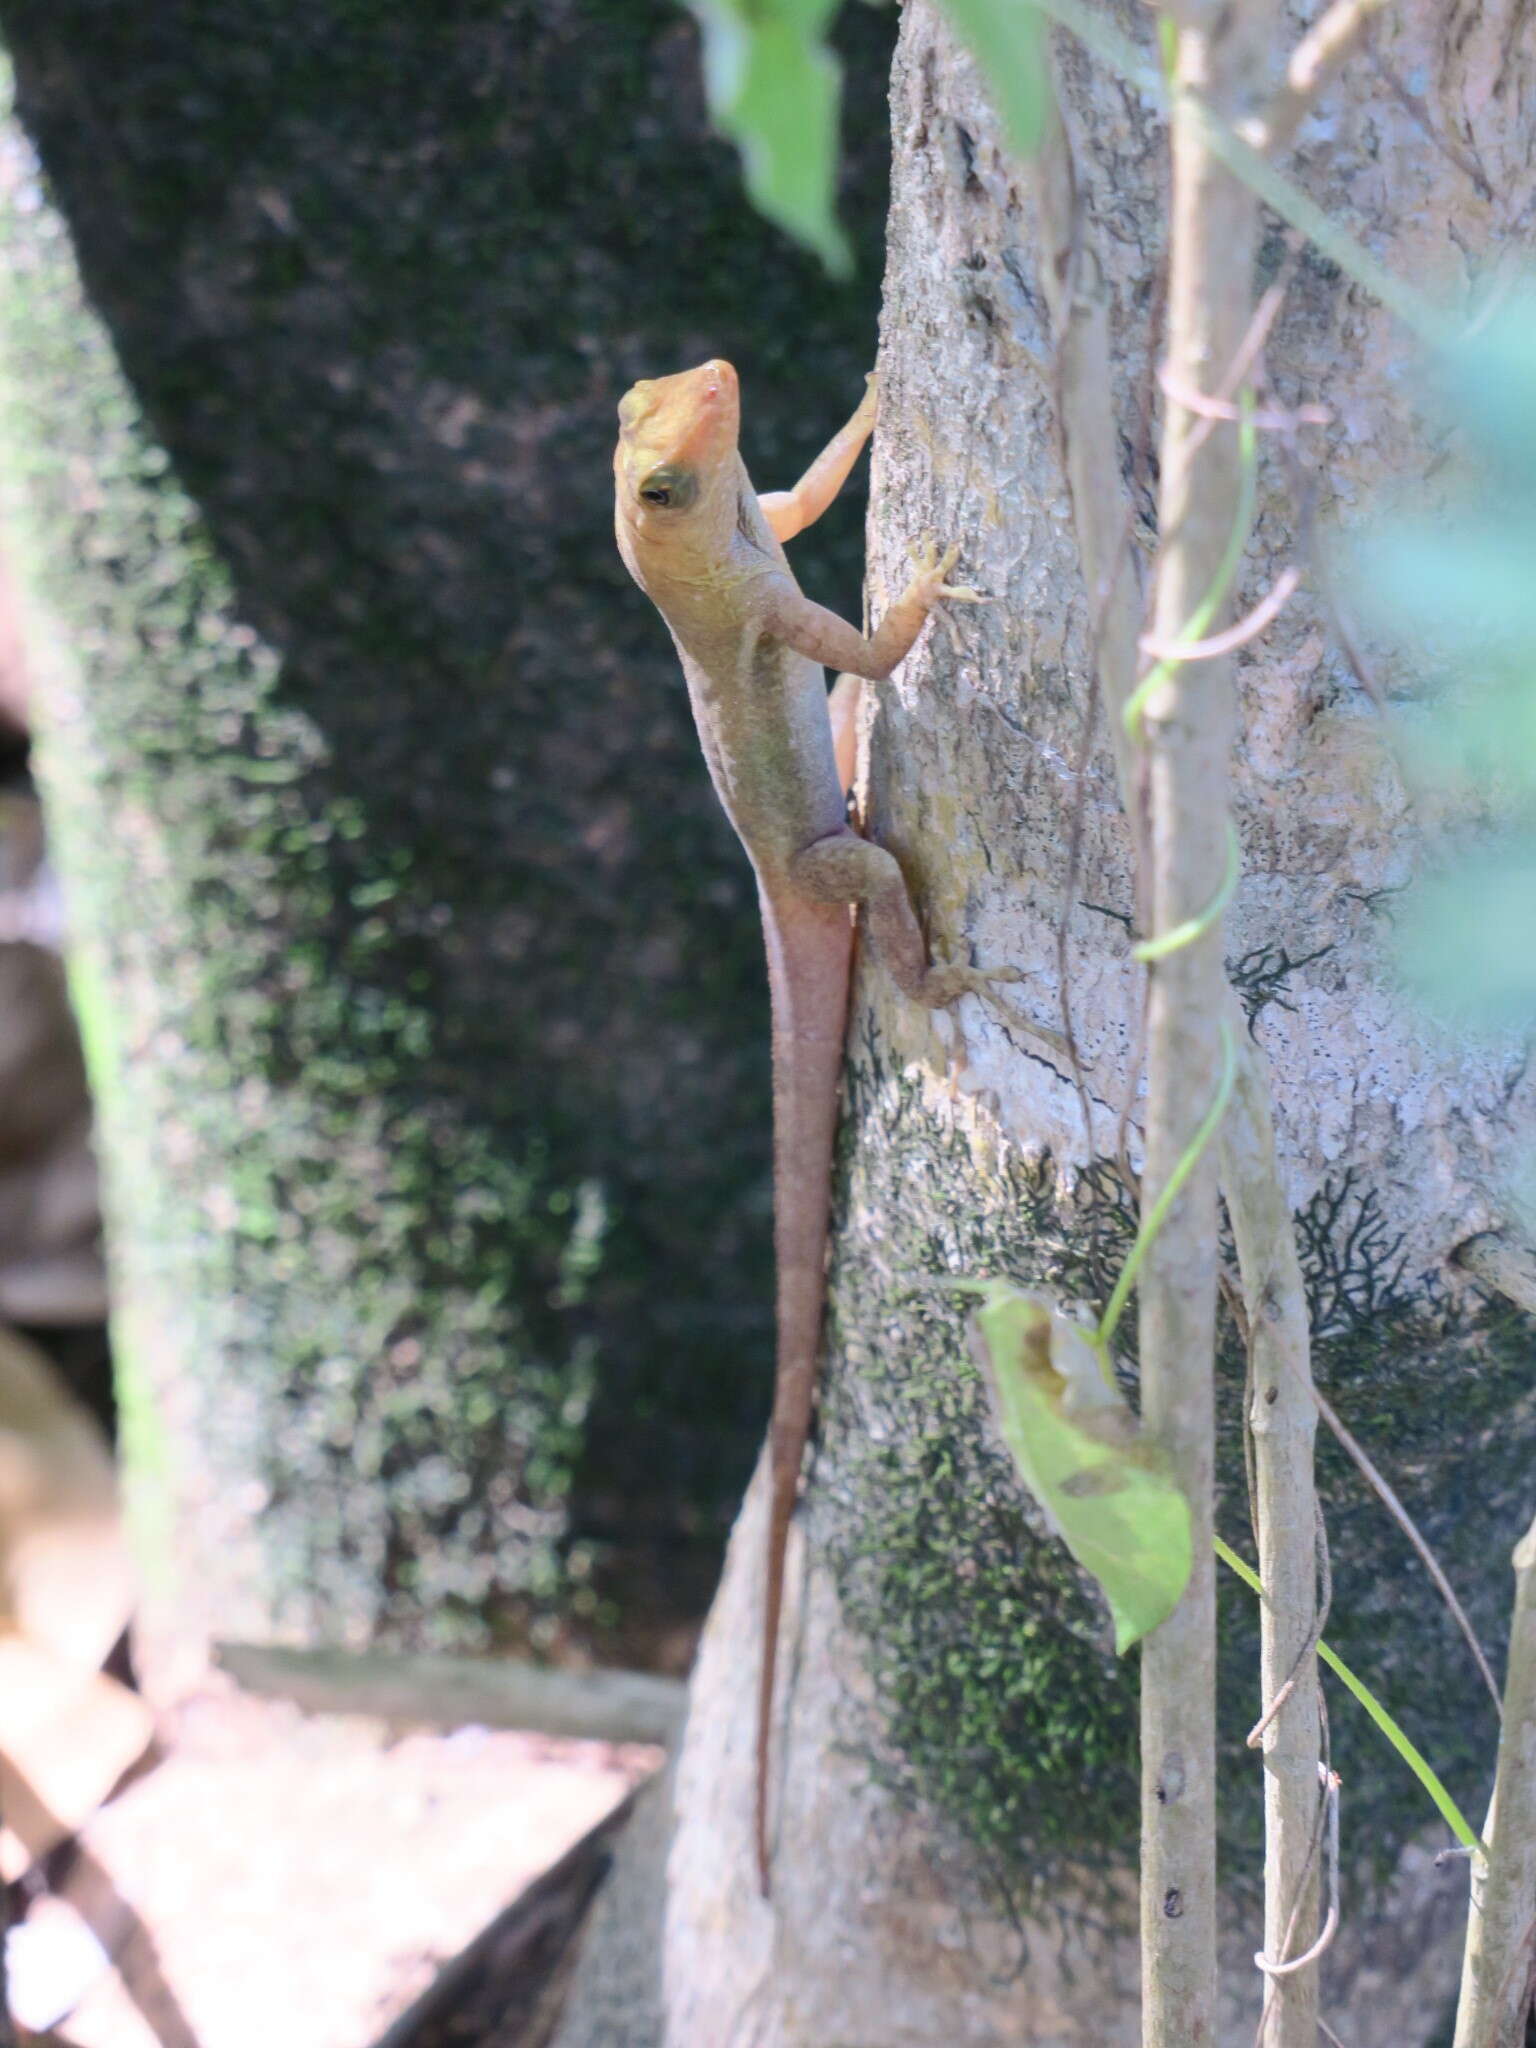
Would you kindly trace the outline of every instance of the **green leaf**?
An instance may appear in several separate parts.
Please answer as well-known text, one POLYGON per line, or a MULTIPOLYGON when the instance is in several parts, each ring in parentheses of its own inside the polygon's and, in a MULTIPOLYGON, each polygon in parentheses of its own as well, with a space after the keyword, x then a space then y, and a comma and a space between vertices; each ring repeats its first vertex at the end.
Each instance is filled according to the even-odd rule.
POLYGON ((1536 528, 1536 300, 1528 286, 1510 298, 1474 336, 1446 349, 1443 388, 1476 459, 1467 490, 1435 520, 1384 524, 1358 547, 1355 586, 1361 608, 1391 637, 1415 640, 1442 683, 1402 724, 1402 740, 1417 779, 1478 812, 1488 832, 1482 846, 1414 886, 1395 906, 1396 948, 1404 976, 1448 1020, 1527 1029, 1536 1013, 1536 528))
POLYGON ((748 192, 760 212, 817 253, 833 276, 851 274, 851 252, 834 214, 841 70, 823 35, 837 0, 688 0, 702 30, 706 97, 715 123, 740 149, 748 192))
POLYGON ((1076 1560, 1097 1581, 1109 1603, 1120 1653, 1166 1619, 1180 1600, 1192 1567, 1192 1539, 1189 1506, 1159 1450, 1145 1439, 1088 1331, 1055 1306, 1002 1283, 982 1283, 983 1304, 974 1317, 981 1361, 993 1394, 1001 1432, 1031 1493, 1076 1560))
POLYGON ((1389 526, 1356 549, 1358 591, 1364 607, 1387 629, 1409 629, 1459 666, 1469 660, 1519 665, 1528 672, 1536 647, 1536 519, 1528 509, 1506 510, 1497 521, 1462 515, 1431 525, 1402 523, 1389 526))
POLYGON ((1536 482, 1536 290, 1529 282, 1513 292, 1473 336, 1458 341, 1447 351, 1446 382, 1456 415, 1475 434, 1496 469, 1517 474, 1527 487, 1536 482))
POLYGON ((1038 146, 1048 106, 1048 71, 1044 24, 1039 10, 1025 0, 942 0, 950 23, 981 69, 1008 142, 1015 153, 1025 157, 1038 146))
POLYGON ((1398 946, 1403 970, 1434 1009, 1453 1022, 1471 1017, 1496 1026, 1528 1027, 1536 1016, 1536 837, 1505 832, 1486 851, 1464 858, 1443 874, 1426 879, 1411 892, 1399 911, 1398 946))

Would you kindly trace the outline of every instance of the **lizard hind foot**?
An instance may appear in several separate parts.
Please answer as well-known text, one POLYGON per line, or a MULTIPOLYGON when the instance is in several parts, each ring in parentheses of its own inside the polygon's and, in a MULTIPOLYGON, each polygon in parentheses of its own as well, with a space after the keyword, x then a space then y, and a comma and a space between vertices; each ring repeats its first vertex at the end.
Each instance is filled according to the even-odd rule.
POLYGON ((1074 1059, 1074 1048, 1063 1034, 1036 1021, 1020 1010, 1000 992, 1000 984, 1017 984, 1032 978, 1026 971, 1015 967, 1005 967, 993 971, 967 970, 976 978, 970 990, 986 1001, 1007 1026, 1055 1054, 1069 1060, 1074 1059))
POLYGON ((934 963, 926 972, 919 999, 932 1008, 946 1008, 970 993, 985 998, 994 996, 997 984, 1020 983, 1030 978, 1024 969, 1010 966, 989 970, 979 969, 963 962, 934 963))

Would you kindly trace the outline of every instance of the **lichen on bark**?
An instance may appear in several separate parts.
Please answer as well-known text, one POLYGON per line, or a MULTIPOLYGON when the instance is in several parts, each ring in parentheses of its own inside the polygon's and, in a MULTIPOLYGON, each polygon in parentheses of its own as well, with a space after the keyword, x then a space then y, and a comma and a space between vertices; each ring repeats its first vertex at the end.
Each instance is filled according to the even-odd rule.
POLYGON ((366 1632, 398 1605, 430 1614, 441 1638, 459 1633, 494 1601, 547 1596, 590 1366, 549 1320, 521 1326, 474 1279, 478 1243, 575 1287, 601 1240, 589 1203, 538 1159, 500 1157, 428 1100, 402 1100, 402 1076, 434 1050, 438 1028, 420 993, 372 972, 414 879, 408 852, 370 832, 366 808, 330 775, 332 751, 313 721, 284 698, 281 663, 240 616, 207 530, 125 388, 106 336, 78 296, 67 240, 14 129, 7 138, 6 443, 15 535, 28 575, 42 729, 40 759, 86 972, 120 1282, 129 1305, 129 1410, 162 1409, 159 1442, 181 1497, 210 1503, 203 1540, 228 1539, 256 1572, 250 1532, 259 1527, 263 1585, 218 1571, 226 1630, 259 1613, 291 1626, 366 1632), (508 1413, 506 1375, 519 1337, 518 1406, 508 1413), (283 1390, 275 1412, 262 1389, 275 1373, 283 1390), (496 1513, 521 1498, 522 1525, 496 1513))

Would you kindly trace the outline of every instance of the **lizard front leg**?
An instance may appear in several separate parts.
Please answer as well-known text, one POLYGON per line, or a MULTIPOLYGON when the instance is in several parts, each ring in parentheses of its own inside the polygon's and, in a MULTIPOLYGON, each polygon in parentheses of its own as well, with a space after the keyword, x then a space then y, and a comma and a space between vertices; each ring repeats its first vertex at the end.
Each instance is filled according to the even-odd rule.
POLYGON ((916 571, 872 635, 865 636, 835 613, 805 597, 787 576, 764 594, 763 614, 765 630, 806 657, 872 681, 884 682, 913 646, 930 612, 943 600, 981 603, 988 601, 967 585, 952 586, 945 580, 958 558, 958 546, 952 546, 941 555, 929 542, 916 556, 916 571))
POLYGON ((758 503, 775 538, 782 543, 804 530, 820 517, 837 496, 874 426, 877 398, 877 381, 873 372, 868 376, 866 393, 857 410, 822 451, 790 491, 759 493, 758 503))

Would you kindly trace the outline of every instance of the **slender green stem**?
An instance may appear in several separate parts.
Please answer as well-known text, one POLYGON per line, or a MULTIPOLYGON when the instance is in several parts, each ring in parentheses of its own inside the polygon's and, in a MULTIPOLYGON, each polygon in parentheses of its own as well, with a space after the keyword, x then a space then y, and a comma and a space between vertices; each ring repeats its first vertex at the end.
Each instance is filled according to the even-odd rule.
POLYGON ((1167 1214, 1200 1157, 1218 1129, 1232 1090, 1237 1066, 1236 1047, 1230 1026, 1224 1018, 1221 1022, 1223 1066, 1215 1094, 1208 1111, 1149 1212, 1144 1217, 1131 1250, 1117 1280, 1095 1336, 1102 1358, 1105 1354, 1146 1255, 1167 1214))
POLYGON ((1219 918, 1235 892, 1241 873, 1241 850, 1235 826, 1229 817, 1227 822, 1228 844, 1228 863, 1223 879, 1211 901, 1197 916, 1184 921, 1165 933, 1140 942, 1132 948, 1132 958, 1141 963, 1155 961, 1195 941, 1219 918))
MULTIPOLYGON (((1177 637, 1181 644, 1202 640, 1237 576, 1253 520, 1256 500, 1257 470, 1257 433, 1253 420, 1253 394, 1246 386, 1240 396, 1239 454, 1240 464, 1239 498, 1227 547, 1210 586, 1177 637)), ((1181 666, 1177 658, 1168 655, 1155 663, 1125 702, 1121 716, 1127 736, 1138 746, 1142 740, 1142 714, 1149 697, 1181 666)))
MULTIPOLYGON (((1323 1639, 1316 1645, 1319 1656, 1351 1692, 1413 1772, 1462 1846, 1473 1849, 1481 1847, 1479 1839, 1436 1773, 1394 1717, 1323 1639)), ((1264 1599, 1263 1586, 1256 1572, 1218 1536, 1213 1539, 1216 1554, 1259 1598, 1264 1599)))

